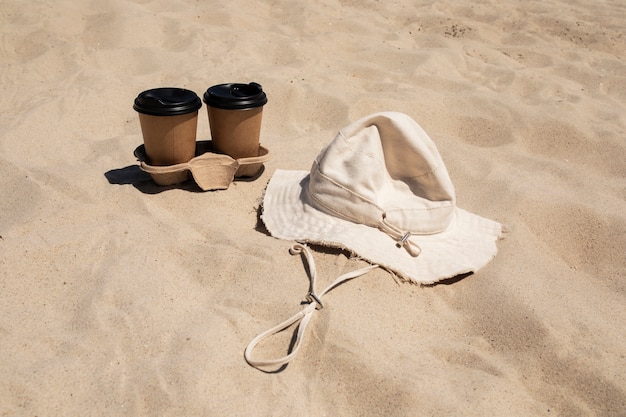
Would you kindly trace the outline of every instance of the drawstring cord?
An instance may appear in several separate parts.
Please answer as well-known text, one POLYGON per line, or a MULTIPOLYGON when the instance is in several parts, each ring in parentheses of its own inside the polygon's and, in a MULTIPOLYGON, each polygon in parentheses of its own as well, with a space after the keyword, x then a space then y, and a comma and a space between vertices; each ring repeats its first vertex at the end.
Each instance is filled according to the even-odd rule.
POLYGON ((303 309, 286 320, 258 335, 249 343, 244 352, 244 358, 250 365, 256 368, 271 366, 282 366, 287 364, 295 358, 300 349, 306 328, 312 317, 314 312, 323 308, 322 297, 328 292, 342 283, 362 275, 378 267, 378 265, 372 265, 342 275, 337 278, 327 287, 320 293, 316 293, 316 282, 317 274, 314 259, 310 250, 307 246, 297 243, 290 248, 290 254, 295 255, 302 254, 308 266, 310 283, 307 299, 308 303, 303 309), (300 321, 297 331, 295 341, 292 349, 290 353, 282 357, 274 359, 253 359, 252 353, 258 344, 269 337, 280 332, 298 322, 300 321))
POLYGON ((382 219, 378 226, 379 229, 397 241, 396 246, 399 247, 404 247, 405 249, 411 256, 416 257, 420 255, 421 249, 419 245, 410 239, 411 235, 411 232, 406 232, 391 224, 386 221, 384 214, 382 219))

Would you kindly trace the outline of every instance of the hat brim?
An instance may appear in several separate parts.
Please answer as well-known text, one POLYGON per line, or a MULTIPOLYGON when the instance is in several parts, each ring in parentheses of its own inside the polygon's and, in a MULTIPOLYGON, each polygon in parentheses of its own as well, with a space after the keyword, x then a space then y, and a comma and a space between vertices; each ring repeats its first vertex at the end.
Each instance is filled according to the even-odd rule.
POLYGON ((305 243, 310 243, 349 250, 370 263, 378 265, 393 272, 403 279, 414 283, 429 284, 458 275, 476 271, 488 263, 497 253, 496 242, 501 235, 502 229, 499 223, 476 215, 457 207, 452 222, 446 231, 431 235, 414 235, 410 238, 420 246, 421 252, 419 256, 413 257, 403 248, 396 246, 396 241, 376 228, 344 220, 324 213, 307 204, 302 196, 309 179, 309 173, 305 171, 295 171, 277 170, 270 181, 264 194, 262 219, 268 231, 273 237, 305 243))

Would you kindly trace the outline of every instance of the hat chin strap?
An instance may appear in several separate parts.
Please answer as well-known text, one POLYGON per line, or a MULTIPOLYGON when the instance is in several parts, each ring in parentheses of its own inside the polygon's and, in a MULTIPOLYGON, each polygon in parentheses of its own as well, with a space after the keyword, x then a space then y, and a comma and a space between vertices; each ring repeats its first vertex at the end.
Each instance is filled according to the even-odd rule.
POLYGON ((400 248, 400 247, 404 247, 407 252, 413 257, 419 256, 421 252, 421 249, 419 245, 410 239, 412 232, 404 231, 397 227, 391 224, 386 221, 386 217, 383 213, 383 217, 378 225, 378 229, 390 236, 392 238, 397 241, 396 246, 400 248))
POLYGON ((249 343, 244 352, 245 360, 252 366, 259 369, 262 367, 279 367, 277 371, 294 359, 300 349, 306 328, 315 311, 323 308, 322 297, 328 292, 340 284, 347 281, 365 274, 373 269, 378 268, 378 265, 371 265, 342 275, 337 278, 327 287, 320 293, 316 293, 316 269, 313 255, 307 246, 297 243, 290 248, 291 255, 303 254, 305 260, 308 265, 310 283, 309 292, 307 296, 307 304, 303 309, 286 320, 262 333, 257 336, 249 343), (299 321, 300 321, 297 331, 295 340, 291 351, 288 355, 274 359, 253 359, 252 353, 256 346, 265 339, 284 330, 299 321))

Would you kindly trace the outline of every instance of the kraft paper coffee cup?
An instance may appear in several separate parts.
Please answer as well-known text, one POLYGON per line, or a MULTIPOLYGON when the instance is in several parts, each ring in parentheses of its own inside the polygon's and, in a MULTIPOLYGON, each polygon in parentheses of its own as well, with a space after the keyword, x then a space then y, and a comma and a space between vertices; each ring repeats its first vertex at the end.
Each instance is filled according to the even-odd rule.
MULTIPOLYGON (((200 98, 192 91, 180 88, 157 88, 141 92, 135 100, 133 108, 138 112, 143 136, 146 154, 150 164, 156 166, 163 166, 189 162, 195 155, 198 111, 202 104, 200 98)), ((181 176, 181 182, 186 179, 181 176)))
POLYGON ((212 139, 212 145, 214 150, 228 155, 235 159, 259 156, 259 142, 263 107, 267 102, 267 97, 260 84, 252 82, 248 84, 236 83, 220 84, 208 88, 204 95, 204 101, 207 105, 207 109, 212 139))

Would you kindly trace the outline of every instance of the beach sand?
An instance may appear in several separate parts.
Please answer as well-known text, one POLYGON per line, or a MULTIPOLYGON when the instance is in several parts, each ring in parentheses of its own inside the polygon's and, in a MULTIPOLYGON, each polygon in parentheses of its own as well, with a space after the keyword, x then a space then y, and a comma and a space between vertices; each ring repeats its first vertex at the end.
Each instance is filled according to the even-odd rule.
MULTIPOLYGON (((624 416, 626 412, 626 140, 626 6, 620 0, 478 1, 304 1, 82 0, 0 1, 0 416, 624 416), (509 226, 494 261, 470 277, 426 287, 399 282, 380 269, 334 289, 312 321, 298 358, 279 373, 264 373, 247 365, 242 354, 250 339, 299 310, 309 288, 301 258, 288 255, 292 242, 271 238, 258 220, 263 191, 276 168, 308 170, 314 158, 341 128, 370 113, 390 110, 410 114, 435 141, 456 187, 458 206, 509 226), (139 168, 132 151, 143 142, 133 101, 139 91, 162 86, 184 87, 201 95, 211 84, 252 81, 262 84, 270 100, 264 110, 261 141, 273 154, 260 178, 235 182, 226 191, 202 192, 192 183, 159 188, 139 168)), ((314 248, 320 288, 341 274, 367 265, 343 252, 314 248)), ((291 330, 261 346, 258 355, 285 354, 291 330)), ((211 138, 204 105, 198 122, 198 141, 211 138)))

